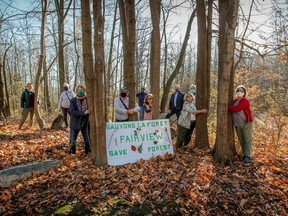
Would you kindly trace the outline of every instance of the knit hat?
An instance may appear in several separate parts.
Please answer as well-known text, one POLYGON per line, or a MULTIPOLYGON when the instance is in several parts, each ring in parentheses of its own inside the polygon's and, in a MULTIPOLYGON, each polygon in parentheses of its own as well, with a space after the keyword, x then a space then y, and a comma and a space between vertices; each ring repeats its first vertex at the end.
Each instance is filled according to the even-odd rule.
POLYGON ((244 98, 247 94, 247 91, 245 87, 242 85, 240 85, 236 87, 236 91, 240 88, 242 88, 244 91, 244 98))

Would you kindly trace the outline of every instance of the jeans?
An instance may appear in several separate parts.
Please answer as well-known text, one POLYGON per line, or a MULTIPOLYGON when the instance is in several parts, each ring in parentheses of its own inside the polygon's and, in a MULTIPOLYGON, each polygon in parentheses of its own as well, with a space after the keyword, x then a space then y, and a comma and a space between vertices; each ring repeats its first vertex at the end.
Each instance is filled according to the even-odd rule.
MULTIPOLYGON (((90 143, 91 143, 89 135, 89 130, 88 126, 81 128, 81 132, 85 143, 85 153, 88 154, 88 152, 91 152, 91 147, 90 143)), ((76 152, 76 143, 77 137, 80 131, 80 130, 75 130, 70 128, 70 143, 73 149, 74 148, 76 152)))
POLYGON ((144 119, 144 106, 140 106, 141 110, 140 111, 140 121, 143 121, 144 119))
POLYGON ((172 115, 176 114, 178 120, 181 113, 181 110, 176 110, 175 112, 167 113, 165 117, 167 119, 169 119, 172 115))
POLYGON ((245 155, 243 156, 251 157, 252 139, 252 135, 253 123, 247 123, 243 126, 236 126, 236 133, 241 146, 242 152, 245 155))

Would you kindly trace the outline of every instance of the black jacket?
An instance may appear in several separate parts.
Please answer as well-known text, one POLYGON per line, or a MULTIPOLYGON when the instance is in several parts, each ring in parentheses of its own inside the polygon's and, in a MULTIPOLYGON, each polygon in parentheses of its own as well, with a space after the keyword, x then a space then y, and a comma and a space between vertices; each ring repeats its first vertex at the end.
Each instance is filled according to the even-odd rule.
POLYGON ((25 89, 22 94, 21 97, 21 108, 28 108, 30 103, 30 94, 31 94, 35 101, 35 94, 34 92, 30 92, 26 89, 25 89))
POLYGON ((173 112, 175 112, 177 110, 182 110, 182 109, 184 102, 184 97, 185 95, 181 92, 179 91, 176 102, 176 107, 174 107, 174 101, 175 93, 172 94, 170 100, 169 105, 169 109, 173 112))

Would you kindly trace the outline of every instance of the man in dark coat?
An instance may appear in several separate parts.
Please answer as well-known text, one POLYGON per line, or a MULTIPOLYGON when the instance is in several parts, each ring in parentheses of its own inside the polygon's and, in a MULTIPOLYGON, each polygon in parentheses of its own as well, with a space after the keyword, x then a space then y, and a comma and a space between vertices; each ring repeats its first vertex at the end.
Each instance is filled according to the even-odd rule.
POLYGON ((35 108, 37 109, 39 105, 38 101, 37 104, 37 105, 38 106, 34 107, 35 95, 36 94, 32 91, 33 87, 31 83, 27 83, 26 87, 21 96, 21 100, 20 104, 21 106, 21 110, 22 116, 19 125, 19 129, 21 129, 21 128, 25 122, 29 114, 30 114, 30 128, 33 124, 33 119, 35 111, 34 110, 35 108))
POLYGON ((176 114, 177 118, 178 119, 181 113, 182 108, 184 103, 184 94, 180 91, 180 87, 179 85, 175 85, 175 91, 171 96, 169 103, 169 108, 167 113, 165 117, 165 118, 169 119, 172 115, 176 114))

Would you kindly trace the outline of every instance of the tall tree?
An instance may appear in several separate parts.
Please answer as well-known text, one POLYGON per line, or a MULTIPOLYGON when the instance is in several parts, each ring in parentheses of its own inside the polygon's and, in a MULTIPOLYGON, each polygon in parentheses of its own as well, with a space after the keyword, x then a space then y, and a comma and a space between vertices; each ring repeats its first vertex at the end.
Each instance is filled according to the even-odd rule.
POLYGON ((161 52, 160 33, 160 26, 159 28, 160 20, 160 8, 161 0, 150 0, 150 9, 151 13, 153 30, 152 31, 151 43, 150 68, 150 74, 151 92, 153 95, 153 107, 152 118, 155 119, 159 119, 159 110, 160 106, 159 102, 160 96, 160 56, 161 52))
MULTIPOLYGON (((136 101, 135 73, 135 38, 136 40, 135 33, 136 24, 135 15, 135 0, 119 0, 119 6, 121 25, 122 30, 123 50, 123 57, 124 63, 123 67, 124 73, 124 84, 129 90, 129 107, 135 107, 136 101)), ((137 120, 138 115, 129 115, 129 120, 137 120)))
MULTIPOLYGON (((44 57, 46 54, 46 50, 44 46, 45 44, 45 33, 47 14, 49 4, 49 0, 42 0, 42 15, 41 30, 40 49, 40 53, 38 63, 37 73, 35 79, 35 96, 34 107, 38 106, 37 101, 39 94, 40 81, 42 68, 43 64, 44 57)), ((43 129, 45 125, 45 123, 40 114, 39 109, 34 109, 35 111, 35 116, 38 124, 41 129, 43 129)))
POLYGON ((66 78, 65 68, 64 53, 64 23, 65 17, 66 17, 72 2, 72 0, 69 0, 69 3, 65 13, 64 12, 64 0, 54 0, 56 6, 58 18, 58 54, 59 74, 59 78, 60 80, 59 85, 59 89, 62 89, 64 83, 66 78))
MULTIPOLYGON (((197 60, 196 79, 197 90, 196 99, 196 103, 197 109, 209 109, 210 79, 211 41, 212 6, 212 2, 213 1, 209 0, 208 15, 210 19, 206 19, 206 8, 204 0, 196 0, 197 6, 196 5, 197 14, 198 38, 197 60), (208 36, 210 32, 209 43, 208 40, 208 36), (208 34, 208 27, 210 27, 210 30, 208 34)), ((208 131, 207 124, 207 115, 198 115, 197 118, 196 129, 195 148, 209 147, 208 131)))
POLYGON ((104 115, 105 117, 104 100, 104 93, 103 89, 104 83, 104 69, 105 65, 104 54, 104 18, 102 15, 102 1, 96 0, 93 1, 94 27, 94 42, 95 64, 95 75, 96 81, 89 84, 94 87, 94 92, 93 99, 94 97, 94 102, 92 107, 96 114, 92 112, 94 114, 90 117, 94 117, 96 119, 95 123, 96 129, 96 143, 93 143, 92 147, 94 148, 93 153, 95 153, 93 159, 94 164, 102 165, 107 163, 106 153, 105 130, 105 120, 104 115))
POLYGON ((217 124, 216 139, 214 156, 214 160, 221 163, 228 164, 233 162, 236 151, 233 138, 233 134, 232 115, 228 113, 228 103, 232 101, 233 97, 234 58, 235 36, 235 30, 237 23, 238 12, 239 4, 239 0, 219 0, 219 36, 218 47, 219 51, 218 70, 218 85, 217 108, 217 124))
POLYGON ((171 86, 173 81, 180 72, 180 70, 183 64, 184 59, 187 46, 190 35, 191 29, 192 24, 196 14, 196 10, 194 10, 191 15, 188 22, 184 39, 178 59, 176 66, 174 70, 170 76, 165 86, 163 95, 161 101, 161 112, 165 111, 166 104, 168 100, 168 95, 170 91, 171 86))
POLYGON ((98 165, 102 165, 107 163, 106 159, 105 130, 104 107, 103 98, 104 100, 103 89, 103 81, 104 67, 103 36, 104 19, 101 15, 101 1, 95 0, 93 9, 94 13, 95 36, 94 40, 95 42, 94 46, 95 50, 95 72, 93 65, 92 37, 91 20, 90 9, 90 5, 89 1, 81 1, 82 32, 83 50, 83 61, 85 81, 87 89, 87 93, 90 113, 89 114, 90 123, 91 127, 90 131, 92 131, 90 134, 91 138, 93 159, 93 163, 98 165))

